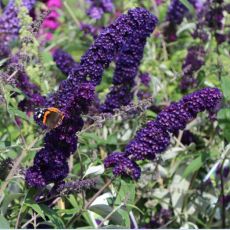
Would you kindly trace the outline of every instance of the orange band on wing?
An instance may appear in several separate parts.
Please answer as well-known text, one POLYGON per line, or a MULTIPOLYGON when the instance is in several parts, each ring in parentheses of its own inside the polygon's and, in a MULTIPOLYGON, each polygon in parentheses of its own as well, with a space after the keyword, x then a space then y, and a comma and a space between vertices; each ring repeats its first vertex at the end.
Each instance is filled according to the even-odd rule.
POLYGON ((62 112, 58 109, 54 107, 49 107, 48 110, 54 112, 60 113, 62 112))
POLYGON ((50 111, 46 111, 44 114, 43 120, 43 124, 46 125, 46 122, 48 114, 52 113, 50 111))

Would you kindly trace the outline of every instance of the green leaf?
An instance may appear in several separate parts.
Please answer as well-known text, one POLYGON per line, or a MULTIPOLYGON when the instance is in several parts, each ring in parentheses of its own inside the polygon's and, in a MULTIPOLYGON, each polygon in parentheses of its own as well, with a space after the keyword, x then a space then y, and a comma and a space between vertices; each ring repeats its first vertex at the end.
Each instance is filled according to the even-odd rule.
POLYGON ((39 213, 39 216, 43 218, 45 221, 46 219, 44 213, 42 209, 39 205, 34 203, 35 204, 31 204, 27 203, 25 204, 27 207, 31 207, 38 215, 39 213))
POLYGON ((30 120, 26 114, 26 113, 21 111, 16 108, 9 106, 8 109, 9 114, 13 115, 11 116, 16 116, 28 121, 30 121, 30 120))
POLYGON ((186 7, 190 12, 190 13, 194 15, 195 13, 194 7, 192 5, 188 0, 180 0, 181 3, 186 6, 186 7))
MULTIPOLYGON (((89 209, 94 212, 103 217, 104 218, 114 210, 113 208, 105 204, 98 204, 96 205, 91 205, 89 209)), ((116 212, 112 214, 110 218, 109 218, 112 223, 117 224, 121 224, 123 220, 122 216, 117 212, 116 212)))
MULTIPOLYGON (((121 204, 123 202, 133 205, 134 204, 135 194, 135 186, 132 180, 129 181, 121 180, 121 185, 116 199, 114 204, 117 206, 121 204)), ((132 207, 130 206, 126 208, 128 209, 126 210, 131 211, 132 207)))
POLYGON ((123 220, 123 225, 127 228, 129 229, 130 227, 130 221, 129 212, 128 211, 121 208, 118 210, 118 212, 121 216, 123 220))
POLYGON ((3 87, 9 91, 11 91, 15 92, 19 94, 23 94, 23 93, 20 89, 15 87, 11 85, 6 85, 3 87))
POLYGON ((194 29, 195 29, 196 24, 194 23, 188 23, 186 24, 182 25, 184 26, 179 27, 178 32, 177 30, 177 35, 179 35, 183 32, 187 30, 192 31, 194 29))
MULTIPOLYGON (((75 214, 79 212, 80 212, 80 211, 82 207, 78 202, 74 196, 75 195, 70 195, 68 198, 68 200, 72 206, 73 206, 75 210, 75 214)), ((82 215, 86 221, 89 225, 94 226, 92 222, 90 217, 89 216, 88 212, 83 212, 82 215)))
POLYGON ((230 110, 229 108, 226 108, 222 109, 218 112, 217 117, 219 124, 219 125, 223 131, 223 134, 227 141, 230 141, 230 110))
POLYGON ((41 58, 45 65, 47 65, 47 66, 53 63, 53 58, 51 54, 50 53, 50 52, 45 51, 41 53, 41 58))
POLYGON ((4 218, 1 214, 0 217, 0 229, 10 229, 10 225, 6 219, 5 220, 5 216, 4 218))
POLYGON ((145 113, 146 117, 147 115, 148 117, 154 119, 152 118, 156 118, 157 114, 154 112, 150 110, 146 110, 145 113))
POLYGON ((75 197, 73 196, 75 195, 70 195, 68 198, 69 201, 73 207, 79 209, 80 210, 81 209, 80 206, 77 201, 75 197))
POLYGON ((221 88, 223 92, 224 96, 226 100, 230 100, 230 89, 229 91, 230 85, 230 77, 228 76, 223 76, 221 79, 221 88))
POLYGON ((12 193, 14 194, 9 194, 5 196, 3 202, 1 206, 1 214, 4 215, 5 215, 9 206, 12 201, 17 199, 23 196, 23 193, 12 193))
POLYGON ((209 155, 208 153, 200 153, 200 155, 190 163, 189 164, 185 169, 183 175, 184 179, 185 178, 197 171, 203 166, 205 161, 208 159, 209 155))
POLYGON ((61 229, 65 229, 65 227, 64 223, 61 218, 61 217, 58 216, 55 210, 51 209, 47 206, 43 204, 41 204, 40 207, 44 214, 44 215, 48 217, 48 218, 52 223, 55 228, 61 229))
POLYGON ((11 142, 6 140, 7 141, 0 141, 0 149, 4 149, 11 146, 11 142))

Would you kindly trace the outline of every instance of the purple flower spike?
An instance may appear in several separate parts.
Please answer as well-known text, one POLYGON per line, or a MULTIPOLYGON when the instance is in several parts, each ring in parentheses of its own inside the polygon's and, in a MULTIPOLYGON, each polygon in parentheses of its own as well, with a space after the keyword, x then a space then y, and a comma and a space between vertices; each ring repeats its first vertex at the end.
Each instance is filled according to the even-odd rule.
POLYGON ((216 29, 220 29, 218 30, 222 29, 223 25, 223 17, 224 19, 223 8, 220 6, 215 8, 209 8, 211 9, 207 12, 206 17, 207 25, 211 28, 216 29))
MULTIPOLYGON (((161 111, 158 115, 155 121, 151 121, 147 123, 145 127, 138 131, 134 139, 129 142, 125 149, 125 153, 119 153, 115 152, 108 156, 105 160, 105 167, 114 167, 113 171, 114 175, 128 175, 126 167, 130 166, 131 173, 133 169, 134 160, 141 160, 148 159, 153 160, 156 156, 158 154, 166 150, 170 142, 170 138, 169 133, 177 134, 179 130, 183 130, 185 128, 186 124, 193 120, 199 112, 206 110, 210 113, 216 112, 222 99, 222 94, 219 89, 215 88, 204 88, 188 95, 183 98, 178 102, 175 102, 161 111)), ((133 174, 130 174, 131 176, 133 179, 133 174)))
POLYGON ((8 57, 10 54, 10 49, 7 45, 3 44, 1 44, 0 47, 0 60, 1 60, 8 57))
POLYGON ((134 160, 155 159, 155 155, 160 152, 165 151, 168 146, 170 142, 170 137, 167 131, 160 127, 158 123, 154 121, 151 121, 147 123, 145 128, 143 128, 139 131, 137 133, 134 140, 130 141, 125 150, 125 154, 129 157, 134 160), (152 135, 154 132, 154 136, 152 135))
POLYGON ((105 103, 99 107, 102 112, 112 112, 115 110, 113 109, 119 108, 123 105, 127 105, 132 101, 133 97, 132 86, 126 85, 117 85, 119 86, 115 86, 111 87, 109 94, 106 97, 105 103))
POLYGON ((116 67, 115 72, 113 78, 113 82, 114 86, 110 90, 110 91, 106 97, 104 104, 101 107, 101 111, 106 112, 113 112, 113 110, 127 105, 131 102, 133 98, 133 94, 132 89, 135 84, 135 78, 137 74, 140 63, 143 56, 144 48, 146 41, 147 37, 152 33, 157 23, 157 19, 153 18, 149 23, 145 25, 137 32, 133 36, 124 46, 121 51, 121 53, 116 62, 116 67))
MULTIPOLYGON (((8 4, 5 8, 3 13, 0 18, 0 40, 6 44, 10 41, 17 38, 19 31, 20 28, 18 14, 18 9, 15 4, 15 0, 10 0, 8 4)), ((22 2, 25 7, 30 11, 32 9, 36 2, 36 0, 23 0, 22 2)))
POLYGON ((109 156, 104 162, 106 168, 113 166, 114 166, 113 173, 116 176, 122 175, 131 177, 131 178, 135 180, 139 179, 140 175, 141 175, 141 171, 138 165, 133 161, 132 161, 128 158, 126 158, 124 154, 119 152, 115 152, 109 156))
POLYGON ((86 0, 90 5, 90 6, 87 10, 87 14, 92 18, 98 20, 96 19, 100 19, 103 15, 105 13, 112 13, 114 8, 113 1, 111 0, 86 0))
POLYGON ((84 23, 81 22, 80 25, 80 30, 84 32, 85 35, 89 34, 94 38, 96 38, 98 34, 98 32, 102 29, 98 27, 94 27, 93 25, 84 23))
POLYGON ((34 108, 42 106, 45 102, 45 98, 41 95, 40 89, 37 85, 32 82, 31 82, 29 77, 25 71, 24 67, 19 63, 19 59, 18 55, 14 55, 8 62, 8 67, 12 66, 12 70, 9 68, 9 75, 13 74, 13 73, 17 68, 17 72, 13 79, 14 80, 14 84, 24 93, 25 97, 20 103, 19 101, 19 108, 24 111, 29 112, 34 111, 34 108))
MULTIPOLYGON (((100 83, 104 68, 108 67, 109 64, 119 52, 122 52, 120 62, 124 60, 124 54, 129 53, 129 58, 132 54, 139 59, 137 64, 142 57, 142 53, 140 54, 140 48, 136 51, 138 55, 134 52, 134 46, 136 49, 136 45, 127 47, 126 45, 131 39, 130 37, 134 36, 133 31, 140 31, 147 37, 153 30, 156 24, 157 18, 146 10, 141 8, 137 8, 129 11, 127 15, 122 15, 111 25, 107 28, 103 30, 101 34, 97 38, 94 43, 81 59, 79 67, 73 69, 70 74, 67 80, 62 82, 58 91, 56 94, 51 96, 48 100, 47 106, 55 106, 61 109, 65 113, 66 117, 72 110, 78 113, 79 109, 75 105, 79 95, 74 96, 76 88, 79 84, 86 83, 96 86, 100 83), (128 52, 128 48, 132 49, 132 51, 128 52)), ((133 78, 133 72, 126 77, 127 72, 123 75, 124 79, 119 78, 118 73, 122 73, 117 69, 117 73, 114 78, 114 83, 119 84, 127 82, 131 78, 133 78)), ((125 66, 130 67, 128 59, 122 67, 125 70, 125 66)), ((140 42, 143 42, 143 37, 139 38, 134 37, 140 42)), ((132 59, 130 62, 135 63, 132 59)), ((131 71, 136 71, 136 67, 135 69, 131 71)))
POLYGON ((146 86, 149 86, 149 84, 151 81, 151 75, 150 77, 149 73, 145 72, 147 73, 141 73, 139 76, 140 79, 142 84, 146 86))
POLYGON ((163 228, 165 226, 172 216, 172 214, 173 214, 171 210, 167 209, 161 208, 159 211, 154 214, 154 216, 152 216, 150 222, 144 226, 145 228, 150 229, 157 229, 162 227, 163 228))
MULTIPOLYGON (((148 36, 154 28, 157 20, 155 16, 151 14, 146 10, 141 8, 137 8, 129 11, 126 15, 121 15, 116 21, 106 28, 105 28, 82 58, 78 66, 70 71, 71 72, 66 80, 62 81, 57 92, 47 97, 45 107, 56 107, 64 114, 64 118, 62 124, 46 134, 44 148, 41 150, 47 154, 41 159, 40 152, 37 153, 34 162, 34 166, 27 171, 26 176, 26 180, 30 186, 40 187, 52 182, 56 184, 61 182, 67 175, 66 163, 70 154, 74 153, 77 147, 77 140, 75 136, 76 132, 82 130, 83 122, 79 115, 86 113, 95 97, 95 86, 99 84, 104 70, 117 55, 124 50, 125 45, 132 39, 137 30, 143 33, 142 40, 144 36, 148 36), (57 177, 50 172, 57 164, 57 169, 54 170, 57 177), (36 175, 42 180, 36 180, 36 175)), ((125 160, 125 164, 121 166, 117 167, 116 171, 123 172, 135 179, 140 174, 134 162, 125 160), (126 166, 133 167, 131 171, 126 166)), ((35 120, 39 123, 39 119, 35 116, 35 120)))
POLYGON ((181 83, 180 87, 182 91, 184 91, 190 88, 191 88, 195 87, 197 82, 195 78, 194 77, 195 72, 199 70, 204 64, 204 60, 205 54, 204 48, 201 46, 194 46, 189 48, 188 53, 183 64, 182 68, 183 70, 181 83))
POLYGON ((79 63, 78 63, 73 59, 71 55, 67 53, 60 49, 58 49, 54 52, 53 57, 54 61, 55 61, 57 66, 64 74, 68 76, 73 68, 75 68, 79 66, 79 63))
MULTIPOLYGON (((166 21, 168 22, 168 26, 165 27, 163 32, 166 39, 168 41, 172 42, 176 40, 176 29, 177 25, 181 24, 183 20, 184 17, 188 15, 189 11, 187 7, 179 0, 172 0, 167 12, 166 21)), ((188 1, 195 9, 199 10, 200 6, 199 4, 196 4, 201 1, 199 0, 188 0, 188 1)))
POLYGON ((178 25, 181 23, 186 13, 188 13, 188 10, 186 6, 178 0, 172 0, 170 5, 168 9, 167 16, 166 20, 170 22, 172 22, 178 25))
POLYGON ((36 186, 41 187, 46 185, 46 182, 42 174, 42 168, 35 166, 33 166, 29 168, 26 172, 26 180, 29 186, 36 186))

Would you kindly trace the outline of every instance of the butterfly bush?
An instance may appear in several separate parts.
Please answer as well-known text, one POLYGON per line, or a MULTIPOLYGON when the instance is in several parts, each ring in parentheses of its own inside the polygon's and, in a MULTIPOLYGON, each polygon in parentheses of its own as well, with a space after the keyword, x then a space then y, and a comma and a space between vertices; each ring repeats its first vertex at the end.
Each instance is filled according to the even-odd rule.
MULTIPOLYGON (((11 54, 10 50, 7 43, 2 42, 1 47, 2 45, 1 54, 1 58, 9 58, 3 66, 6 70, 6 78, 4 79, 4 83, 9 84, 13 84, 23 92, 25 99, 19 102, 19 108, 26 112, 33 111, 34 107, 41 106, 45 99, 41 96, 39 87, 35 84, 31 82, 29 77, 26 72, 22 62, 23 57, 28 58, 18 52, 17 54, 11 54)), ((18 7, 17 5, 20 1, 10 1, 4 10, 3 14, 0 19, 5 21, 2 21, 1 28, 5 28, 2 32, 2 38, 5 38, 4 42, 8 42, 14 39, 19 39, 19 35, 21 34, 22 30, 22 23, 20 19, 20 15, 19 8, 25 10, 24 11, 24 19, 28 12, 32 9, 36 1, 29 0, 25 0, 21 1, 22 6, 18 7)), ((23 48, 25 48, 25 44, 23 44, 23 48)))
POLYGON ((192 88, 196 86, 197 82, 194 75, 204 64, 205 51, 203 47, 201 46, 193 46, 189 48, 188 51, 187 55, 182 66, 182 78, 180 86, 181 90, 184 91, 190 88, 192 88))
MULTIPOLYGON (((17 38, 19 33, 20 27, 20 21, 18 17, 18 9, 16 5, 16 0, 10 0, 8 4, 5 8, 3 13, 0 18, 0 39, 2 43, 7 44, 8 44, 8 42, 17 38)), ((28 10, 29 11, 33 8, 36 2, 36 0, 23 0, 22 3, 28 10)))
POLYGON ((64 74, 68 76, 71 72, 71 70, 78 67, 79 65, 79 63, 78 63, 73 59, 71 55, 61 49, 58 49, 54 52, 53 57, 54 61, 55 61, 57 66, 64 74))
POLYGON ((9 46, 6 45, 2 43, 1 45, 0 43, 0 60, 1 60, 8 57, 10 53, 10 49, 9 46))
POLYGON ((156 155, 166 150, 170 143, 170 134, 174 134, 181 130, 185 129, 186 125, 196 117, 199 112, 207 110, 211 116, 219 108, 222 98, 222 94, 218 88, 205 88, 187 95, 178 102, 174 102, 159 113, 156 119, 147 123, 145 127, 139 130, 133 140, 130 141, 126 147, 124 152, 114 152, 107 157, 104 162, 106 168, 113 167, 113 174, 116 176, 120 175, 129 176, 133 179, 137 180, 141 175, 139 166, 136 163, 136 161, 145 159, 152 160, 156 159, 156 155))
POLYGON ((144 226, 146 230, 147 229, 156 229, 161 227, 165 225, 169 222, 171 217, 172 217, 173 214, 171 210, 169 209, 160 208, 160 210, 153 215, 150 220, 149 223, 144 226))
POLYGON ((107 96, 104 103, 101 107, 101 111, 106 112, 113 112, 113 110, 127 105, 132 101, 133 97, 133 92, 132 90, 135 84, 135 78, 137 74, 139 65, 141 60, 143 56, 144 48, 146 42, 146 38, 150 35, 151 31, 145 32, 144 28, 138 31, 123 47, 120 54, 118 59, 116 62, 116 67, 113 78, 113 86, 107 96))
MULTIPOLYGON (((34 161, 34 165, 27 170, 26 175, 26 181, 31 186, 40 187, 50 183, 58 183, 64 179, 68 174, 68 165, 67 161, 70 155, 76 151, 77 145, 77 137, 75 136, 76 132, 82 129, 83 125, 83 121, 80 115, 87 112, 89 106, 94 99, 95 86, 100 83, 104 69, 109 66, 110 62, 112 61, 122 48, 130 39, 136 31, 144 31, 147 37, 153 30, 156 24, 157 20, 155 16, 151 14, 146 10, 141 8, 134 8, 136 9, 129 10, 128 13, 117 18, 115 22, 103 30, 94 43, 82 57, 78 68, 71 72, 71 73, 66 80, 62 81, 57 92, 48 97, 45 106, 49 107, 52 106, 59 108, 64 113, 65 117, 61 125, 47 133, 44 139, 44 146, 36 155, 34 161)), ((39 122, 38 118, 35 116, 35 120, 39 122)))
POLYGON ((90 17, 97 20, 97 19, 101 19, 104 14, 105 13, 109 13, 113 12, 114 6, 113 1, 111 0, 86 0, 86 2, 90 4, 90 5, 86 12, 90 17))
POLYGON ((137 96, 139 100, 143 100, 151 97, 153 95, 150 92, 151 87, 150 89, 151 75, 149 73, 145 72, 143 73, 139 73, 138 77, 140 81, 140 88, 137 93, 137 96))
POLYGON ((96 38, 101 29, 100 27, 93 26, 93 25, 81 22, 80 25, 80 30, 84 32, 84 36, 85 35, 89 34, 90 35, 94 38, 96 38))
POLYGON ((223 42, 227 40, 228 40, 228 35, 224 33, 224 11, 228 12, 227 7, 227 6, 223 4, 223 1, 214 0, 212 1, 205 1, 201 11, 198 13, 197 18, 198 23, 197 21, 196 27, 193 33, 193 37, 196 38, 200 38, 202 41, 207 42, 209 38, 208 31, 209 29, 211 33, 213 33, 216 39, 217 43, 221 44, 223 42))
POLYGON ((149 73, 145 72, 144 73, 140 73, 139 76, 138 76, 142 84, 148 87, 151 81, 151 77, 149 73))
MULTIPOLYGON (((176 27, 182 23, 184 17, 188 15, 189 11, 187 7, 179 0, 172 0, 169 6, 166 17, 166 22, 168 22, 168 24, 164 29, 163 33, 167 41, 174 41, 177 39, 176 32, 176 27)), ((198 11, 200 11, 202 8, 202 1, 198 0, 188 0, 189 3, 198 11)))

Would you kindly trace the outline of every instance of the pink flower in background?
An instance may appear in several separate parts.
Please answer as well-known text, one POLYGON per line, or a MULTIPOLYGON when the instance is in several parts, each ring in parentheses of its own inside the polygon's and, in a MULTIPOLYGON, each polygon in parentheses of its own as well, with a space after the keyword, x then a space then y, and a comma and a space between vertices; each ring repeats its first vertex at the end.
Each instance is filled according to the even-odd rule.
POLYGON ((59 23, 58 22, 53 20, 48 19, 43 22, 43 26, 46 28, 48 28, 52 30, 56 30, 59 26, 59 23))
POLYGON ((48 18, 51 18, 56 19, 60 16, 58 12, 54 10, 52 10, 48 16, 48 18))
POLYGON ((62 0, 48 0, 47 5, 48 7, 61 8, 62 8, 62 0))
POLYGON ((46 42, 47 41, 48 41, 52 40, 53 36, 51 32, 47 32, 45 35, 46 42))
POLYGON ((160 4, 164 3, 164 0, 155 0, 155 1, 157 5, 162 5, 160 4))
POLYGON ((59 18, 60 16, 58 12, 56 11, 61 8, 62 8, 62 0, 47 0, 49 1, 45 1, 45 3, 48 9, 51 11, 44 21, 42 25, 42 34, 45 38, 46 41, 48 41, 52 40, 53 36, 53 32, 60 26, 59 18))

